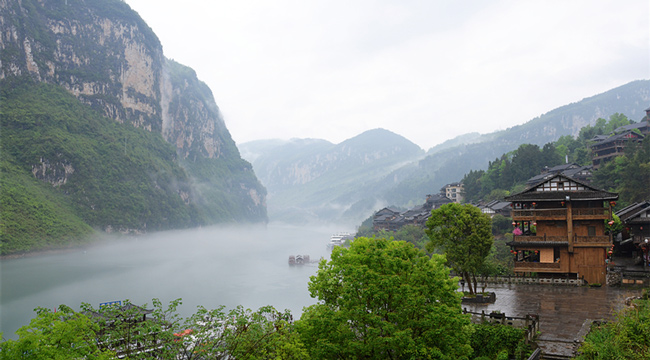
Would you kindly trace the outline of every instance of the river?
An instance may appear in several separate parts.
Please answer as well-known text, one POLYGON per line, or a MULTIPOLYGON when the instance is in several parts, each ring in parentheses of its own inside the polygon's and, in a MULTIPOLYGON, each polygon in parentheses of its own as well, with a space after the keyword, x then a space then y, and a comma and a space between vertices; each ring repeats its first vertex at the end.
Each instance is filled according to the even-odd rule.
POLYGON ((143 236, 106 240, 86 248, 55 254, 4 260, 0 261, 0 330, 6 338, 16 338, 15 331, 34 317, 36 307, 54 308, 63 303, 78 310, 81 303, 88 303, 96 307, 103 302, 128 299, 135 304, 151 304, 153 298, 159 298, 165 304, 176 298, 183 298, 183 304, 179 309, 180 315, 187 316, 195 312, 197 304, 210 309, 223 305, 230 309, 238 305, 255 310, 262 306, 271 305, 280 310, 289 309, 297 319, 302 312, 302 308, 316 302, 309 294, 307 287, 310 276, 316 274, 317 264, 288 266, 288 255, 308 254, 313 261, 329 255, 326 245, 332 233, 347 230, 328 228, 303 228, 271 224, 266 227, 222 228, 218 227, 156 233, 143 236))

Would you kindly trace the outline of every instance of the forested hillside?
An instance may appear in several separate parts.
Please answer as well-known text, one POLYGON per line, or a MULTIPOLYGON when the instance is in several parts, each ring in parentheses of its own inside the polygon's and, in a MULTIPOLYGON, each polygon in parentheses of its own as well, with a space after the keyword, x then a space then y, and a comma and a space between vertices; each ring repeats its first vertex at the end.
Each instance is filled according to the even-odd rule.
POLYGON ((266 222, 266 191, 256 177, 250 164, 242 159, 208 87, 198 79, 194 70, 165 58, 158 38, 140 17, 122 0, 0 1, 0 70, 2 138, 2 224, 0 228, 1 254, 68 246, 85 240, 94 231, 133 233, 229 222, 266 222))
MULTIPOLYGON (((385 195, 386 203, 397 205, 413 203, 419 201, 423 194, 436 193, 443 185, 462 179, 465 174, 472 170, 486 169, 490 161, 516 149, 522 144, 529 144, 541 147, 566 135, 578 136, 582 128, 588 125, 595 125, 599 118, 607 118, 616 113, 624 114, 634 121, 638 121, 645 115, 644 111, 650 103, 650 80, 638 80, 608 91, 550 111, 521 125, 493 133, 477 136, 474 132, 451 140, 428 151, 428 156, 419 162, 417 171, 412 171, 410 176, 388 190, 385 195)), ((486 114, 485 121, 498 121, 498 114, 486 114)))
MULTIPOLYGON (((588 125, 582 128, 577 137, 566 135, 554 142, 549 142, 542 147, 532 144, 523 144, 517 150, 503 154, 489 163, 488 170, 471 170, 462 179, 465 192, 465 201, 472 202, 498 200, 524 189, 527 180, 539 174, 545 167, 549 168, 567 162, 582 165, 591 165, 591 147, 594 136, 611 134, 619 127, 633 123, 625 115, 616 113, 606 119, 598 119, 594 126, 588 125)), ((597 187, 620 194, 619 208, 636 201, 642 201, 650 198, 650 138, 646 138, 641 144, 630 143, 624 156, 619 156, 593 173, 593 184, 597 187)), ((646 121, 647 117, 640 119, 646 121)))
MULTIPOLYGON (((376 199, 385 188, 379 183, 391 172, 415 161, 423 155, 423 151, 416 145, 403 137, 383 129, 373 129, 338 144, 318 139, 293 139, 288 141, 266 140, 241 144, 242 153, 253 165, 256 173, 269 191, 269 213, 272 220, 294 223, 333 221, 350 224, 361 220, 360 216, 376 205, 374 201, 358 211, 346 212, 351 206, 365 198, 376 199)), ((392 181, 399 181, 398 177, 394 176, 392 181)))

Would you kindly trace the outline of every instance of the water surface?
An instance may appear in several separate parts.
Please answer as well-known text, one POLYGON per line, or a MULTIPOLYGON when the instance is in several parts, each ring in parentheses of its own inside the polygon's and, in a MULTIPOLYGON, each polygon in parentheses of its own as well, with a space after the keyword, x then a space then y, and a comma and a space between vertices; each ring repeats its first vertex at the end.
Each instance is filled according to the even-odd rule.
POLYGON ((305 228, 275 225, 266 227, 226 228, 208 228, 180 231, 171 231, 111 241, 83 249, 64 253, 0 261, 0 330, 7 338, 15 338, 15 330, 28 323, 35 314, 32 310, 37 307, 55 308, 62 303, 77 309, 83 301, 97 307, 102 302, 128 299, 137 304, 151 304, 152 298, 160 298, 165 305, 172 299, 183 298, 183 305, 178 309, 182 316, 187 316, 195 312, 197 304, 211 309, 224 305, 229 309, 239 305, 255 310, 262 306, 271 305, 280 310, 290 309, 296 318, 300 316, 303 307, 316 303, 307 290, 308 278, 317 271, 317 264, 290 267, 288 263, 289 255, 308 254, 313 259, 329 256, 326 245, 332 233, 347 229, 305 228))

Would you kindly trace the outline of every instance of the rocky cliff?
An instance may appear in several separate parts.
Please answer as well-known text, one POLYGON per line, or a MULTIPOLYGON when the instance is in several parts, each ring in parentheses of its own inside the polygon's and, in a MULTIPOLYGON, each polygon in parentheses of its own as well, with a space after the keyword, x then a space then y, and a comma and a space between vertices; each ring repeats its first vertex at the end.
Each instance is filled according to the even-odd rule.
MULTIPOLYGON (((29 78, 36 82, 52 84, 63 88, 84 104, 117 122, 158 134, 176 147, 177 161, 183 167, 193 182, 193 190, 186 193, 179 193, 186 203, 194 203, 206 209, 208 215, 200 223, 227 221, 266 221, 266 191, 256 178, 250 165, 242 159, 227 129, 209 88, 199 80, 193 70, 165 58, 160 41, 142 19, 122 0, 0 0, 0 80, 5 82, 29 78), (205 200, 219 198, 218 205, 205 200), (215 205, 232 209, 214 209, 215 205), (215 214, 222 214, 217 218, 210 218, 215 214)), ((44 155, 37 163, 29 164, 33 169, 34 176, 49 174, 47 180, 53 183, 64 182, 78 170, 78 164, 71 163, 69 159, 52 159, 44 155), (47 170, 57 168, 56 173, 47 170)))

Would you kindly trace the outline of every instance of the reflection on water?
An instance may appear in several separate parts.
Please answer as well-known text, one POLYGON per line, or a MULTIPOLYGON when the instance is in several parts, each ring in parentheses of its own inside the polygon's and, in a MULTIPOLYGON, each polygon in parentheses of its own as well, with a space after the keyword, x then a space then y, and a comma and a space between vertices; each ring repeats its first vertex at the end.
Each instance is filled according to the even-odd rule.
POLYGON ((137 304, 151 304, 151 298, 160 298, 164 303, 177 298, 184 299, 179 311, 183 317, 192 314, 200 304, 209 309, 224 305, 230 308, 240 305, 254 310, 265 305, 271 305, 281 310, 290 309, 295 317, 299 316, 303 307, 317 302, 309 296, 307 288, 309 277, 317 271, 317 264, 289 267, 288 255, 307 254, 313 259, 329 256, 326 246, 331 234, 346 229, 284 227, 275 224, 267 227, 229 228, 209 228, 181 231, 171 231, 106 243, 81 250, 52 255, 3 260, 0 264, 1 287, 0 298, 0 330, 5 337, 14 338, 15 329, 27 324, 34 315, 33 309, 37 307, 55 308, 61 303, 77 309, 83 301, 97 307, 102 302, 128 299, 137 304))

